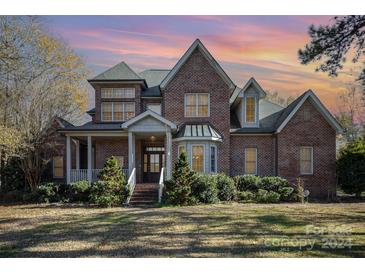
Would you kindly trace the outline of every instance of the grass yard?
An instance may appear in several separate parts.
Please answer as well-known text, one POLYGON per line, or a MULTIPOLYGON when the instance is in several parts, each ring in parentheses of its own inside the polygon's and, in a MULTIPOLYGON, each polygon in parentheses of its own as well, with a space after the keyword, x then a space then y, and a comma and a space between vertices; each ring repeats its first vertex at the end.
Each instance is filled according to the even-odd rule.
POLYGON ((0 257, 365 257, 365 203, 347 203, 343 204, 283 204, 267 205, 245 204, 228 204, 173 208, 112 208, 104 209, 65 205, 38 205, 0 206, 0 257), (314 225, 317 229, 312 229, 307 234, 308 225, 314 225))

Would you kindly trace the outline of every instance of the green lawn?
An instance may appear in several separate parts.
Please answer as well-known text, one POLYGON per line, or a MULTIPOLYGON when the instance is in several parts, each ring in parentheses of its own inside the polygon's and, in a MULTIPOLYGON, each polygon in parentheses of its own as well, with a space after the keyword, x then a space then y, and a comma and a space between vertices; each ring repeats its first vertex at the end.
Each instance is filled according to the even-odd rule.
POLYGON ((343 204, 283 204, 267 205, 245 204, 227 204, 172 208, 112 208, 106 209, 61 205, 40 205, 0 206, 0 257, 207 257, 365 257, 365 203, 345 203, 343 204), (324 234, 306 233, 307 225, 317 226, 317 233, 321 228, 324 234), (338 233, 328 235, 328 231, 338 233))

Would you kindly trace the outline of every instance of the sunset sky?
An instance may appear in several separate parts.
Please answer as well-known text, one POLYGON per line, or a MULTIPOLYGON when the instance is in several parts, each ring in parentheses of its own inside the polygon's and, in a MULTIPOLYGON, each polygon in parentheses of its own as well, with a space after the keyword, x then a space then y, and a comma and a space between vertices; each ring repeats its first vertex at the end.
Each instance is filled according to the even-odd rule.
POLYGON ((326 74, 314 72, 315 65, 304 66, 299 63, 297 51, 309 41, 307 31, 310 24, 320 25, 330 23, 332 17, 326 16, 48 16, 46 20, 50 32, 66 41, 75 51, 83 57, 93 76, 122 61, 126 62, 137 72, 150 68, 172 68, 177 61, 196 38, 200 39, 236 84, 241 87, 250 77, 254 77, 265 90, 277 91, 284 97, 299 95, 308 89, 312 89, 332 112, 336 112, 336 94, 343 90, 347 82, 354 79, 346 73, 349 68, 337 78, 330 78, 326 74))

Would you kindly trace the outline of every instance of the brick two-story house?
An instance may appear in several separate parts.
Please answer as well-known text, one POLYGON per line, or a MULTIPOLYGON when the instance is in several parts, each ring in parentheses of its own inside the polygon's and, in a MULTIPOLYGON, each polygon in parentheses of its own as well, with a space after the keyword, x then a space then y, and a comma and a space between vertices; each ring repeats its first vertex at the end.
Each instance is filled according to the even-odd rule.
POLYGON ((80 126, 64 124, 59 131, 66 136, 66 153, 55 158, 54 165, 55 177, 64 178, 67 183, 82 179, 95 180, 106 159, 110 156, 117 156, 127 176, 134 174, 137 184, 158 182, 162 166, 164 167, 166 179, 171 177, 173 164, 182 150, 186 151, 191 168, 199 172, 210 173, 223 172, 231 176, 246 174, 281 176, 295 184, 296 178, 301 177, 313 196, 331 196, 335 194, 335 145, 336 135, 342 128, 311 90, 304 93, 288 106, 284 108, 265 99, 266 93, 253 77, 242 87, 237 86, 225 72, 200 41, 196 40, 171 70, 151 69, 136 73, 123 61, 92 79, 88 80, 95 91, 95 108, 89 111, 92 121, 80 126))

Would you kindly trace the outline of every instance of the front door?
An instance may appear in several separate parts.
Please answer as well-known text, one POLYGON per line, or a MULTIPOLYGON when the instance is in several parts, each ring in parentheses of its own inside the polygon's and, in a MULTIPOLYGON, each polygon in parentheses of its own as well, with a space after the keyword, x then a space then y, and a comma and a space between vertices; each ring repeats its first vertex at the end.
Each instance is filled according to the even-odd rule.
POLYGON ((150 146, 144 148, 143 159, 143 182, 148 183, 157 183, 159 180, 161 168, 163 167, 164 163, 164 147, 150 146))

